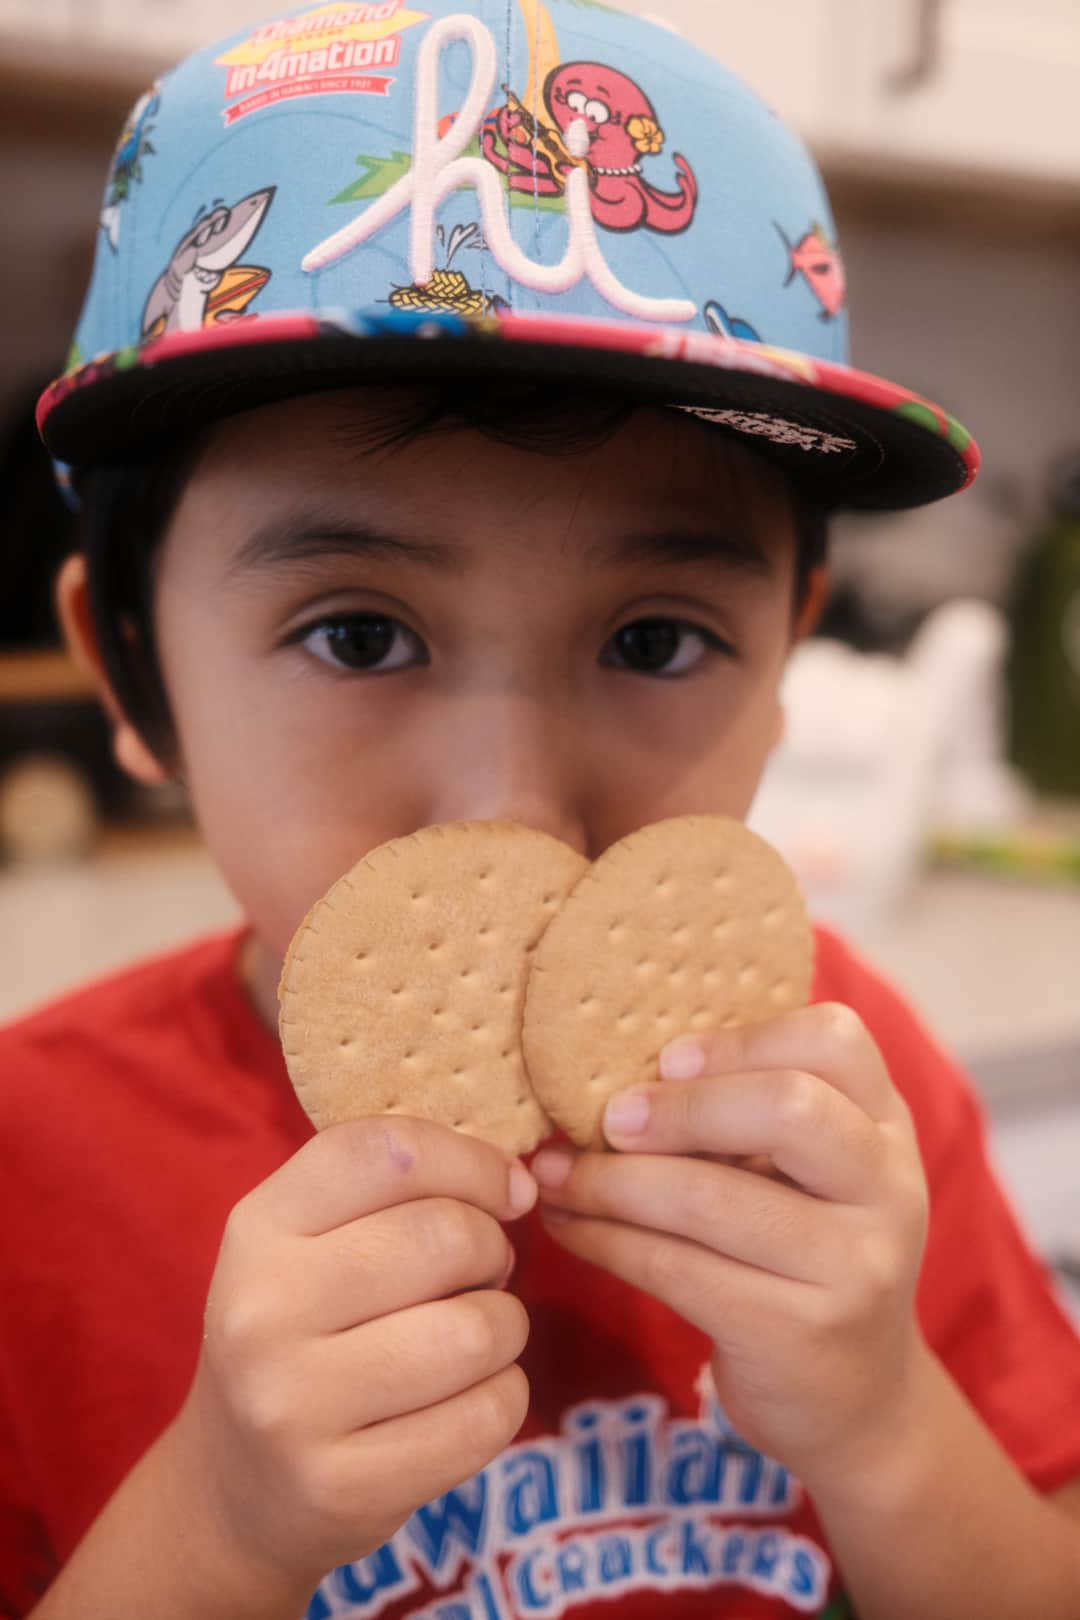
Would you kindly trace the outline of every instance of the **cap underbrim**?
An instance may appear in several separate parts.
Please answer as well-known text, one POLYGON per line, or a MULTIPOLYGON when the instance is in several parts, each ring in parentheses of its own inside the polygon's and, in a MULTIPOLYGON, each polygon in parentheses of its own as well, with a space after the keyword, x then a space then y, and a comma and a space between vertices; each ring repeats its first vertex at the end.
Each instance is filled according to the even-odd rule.
POLYGON ((685 409, 777 465, 832 509, 898 510, 930 503, 959 492, 976 478, 979 448, 963 427, 931 401, 862 371, 731 337, 617 322, 601 323, 564 317, 503 314, 471 319, 441 313, 346 316, 330 311, 242 318, 191 332, 172 333, 79 366, 48 388, 38 404, 38 425, 51 455, 74 470, 142 461, 179 434, 212 420, 294 396, 354 385, 511 379, 624 393, 646 404, 685 409))

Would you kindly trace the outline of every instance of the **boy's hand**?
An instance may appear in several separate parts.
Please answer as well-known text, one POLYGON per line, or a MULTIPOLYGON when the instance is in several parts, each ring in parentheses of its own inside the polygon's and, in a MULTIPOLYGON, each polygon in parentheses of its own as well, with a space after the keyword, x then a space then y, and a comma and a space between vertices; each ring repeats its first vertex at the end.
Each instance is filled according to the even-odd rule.
MULTIPOLYGON (((604 1127, 616 1154, 544 1151, 533 1163, 553 1234, 565 1247, 661 1299, 714 1340, 717 1394, 733 1423, 748 1440, 798 1472, 809 1487, 838 1470, 855 1468, 902 1425, 924 1351, 912 1308, 927 1228, 928 1196, 911 1118, 871 1037, 855 1014, 841 1005, 817 1005, 752 1028, 704 1037, 700 1078, 645 1087, 612 1100, 604 1127)), ((692 1043, 678 1042, 678 1054, 684 1058, 692 1043)))
POLYGON ((515 1437, 527 1410, 527 1382, 517 1362, 529 1327, 523 1306, 503 1289, 514 1257, 500 1223, 518 1218, 536 1199, 528 1173, 494 1148, 434 1124, 396 1118, 359 1122, 326 1130, 235 1207, 228 1221, 208 1300, 203 1351, 191 1393, 177 1423, 187 1467, 214 1520, 219 1558, 311 1589, 330 1569, 378 1549, 416 1509, 482 1469, 515 1437))

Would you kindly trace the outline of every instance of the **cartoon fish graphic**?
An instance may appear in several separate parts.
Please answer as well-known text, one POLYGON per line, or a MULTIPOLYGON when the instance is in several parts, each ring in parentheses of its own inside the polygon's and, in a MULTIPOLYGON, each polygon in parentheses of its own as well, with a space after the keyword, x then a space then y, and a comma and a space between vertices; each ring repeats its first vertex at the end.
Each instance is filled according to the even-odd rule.
POLYGON ((243 313, 255 297, 270 280, 272 272, 262 267, 247 265, 232 267, 225 272, 218 287, 207 299, 204 326, 235 319, 243 313))
POLYGON ((789 286, 800 273, 804 276, 811 290, 822 306, 821 320, 834 319, 845 306, 847 289, 844 265, 836 243, 830 240, 823 227, 815 223, 797 243, 792 243, 780 225, 773 221, 788 254, 790 267, 784 286, 789 286))
POLYGON ((239 316, 270 278, 269 270, 237 263, 255 237, 274 198, 276 188, 270 186, 243 199, 230 207, 221 202, 199 218, 175 246, 168 265, 153 287, 145 305, 142 323, 142 338, 156 337, 165 332, 189 331, 239 316))
POLYGON ((760 334, 750 323, 740 317, 732 317, 717 301, 711 301, 705 305, 703 313, 706 324, 713 334, 743 341, 761 342, 760 334))

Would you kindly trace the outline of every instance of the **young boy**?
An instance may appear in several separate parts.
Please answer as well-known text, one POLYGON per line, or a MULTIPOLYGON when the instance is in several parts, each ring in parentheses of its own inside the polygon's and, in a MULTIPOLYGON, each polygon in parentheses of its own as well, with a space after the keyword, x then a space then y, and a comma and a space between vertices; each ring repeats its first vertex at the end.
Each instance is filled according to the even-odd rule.
POLYGON ((960 490, 978 462, 966 433, 927 401, 845 368, 844 279, 818 177, 800 147, 742 85, 675 37, 587 0, 389 0, 288 16, 198 55, 142 98, 115 158, 73 370, 42 399, 41 427, 85 512, 85 548, 63 568, 58 595, 70 643, 96 672, 124 767, 142 781, 183 778, 206 840, 250 923, 69 997, 2 1035, 4 1144, 0 1610, 47 1620, 503 1616, 860 1616, 864 1620, 1074 1620, 1080 1612, 1080 1347, 995 1185, 973 1092, 897 998, 833 936, 819 932, 814 1005, 748 1031, 671 1044, 655 1084, 612 1103, 606 1155, 545 1146, 526 1168, 485 1144, 419 1121, 361 1121, 314 1136, 291 1090, 276 1039, 276 978, 293 930, 323 891, 371 847, 433 823, 512 818, 595 856, 640 826, 694 811, 745 816, 780 726, 784 660, 820 606, 828 509, 916 505, 960 490))

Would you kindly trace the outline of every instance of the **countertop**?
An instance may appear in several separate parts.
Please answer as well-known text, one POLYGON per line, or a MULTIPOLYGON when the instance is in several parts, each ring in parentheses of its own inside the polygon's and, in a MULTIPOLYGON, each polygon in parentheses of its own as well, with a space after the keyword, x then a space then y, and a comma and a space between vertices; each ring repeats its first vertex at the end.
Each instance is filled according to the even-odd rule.
MULTIPOLYGON (((1008 1100, 1018 1089, 1041 1093, 1072 1084, 1080 1098, 1080 887, 1057 887, 977 874, 932 871, 917 881, 905 901, 886 921, 849 929, 849 939, 905 992, 939 1040, 978 1077, 991 1103, 1008 1100)), ((239 910, 193 831, 175 827, 109 831, 96 858, 69 866, 9 867, 0 871, 0 936, 8 943, 0 985, 0 1019, 8 1018, 73 984, 237 919, 239 910)))
MULTIPOLYGON (((936 872, 921 879, 888 923, 857 930, 848 937, 908 995, 938 1039, 962 1061, 981 1087, 988 1107, 994 1160, 1036 1247, 1051 1260, 1080 1259, 1080 891, 975 875, 936 872)), ((0 870, 0 938, 5 942, 0 977, 0 1020, 14 1016, 66 988, 206 931, 235 923, 239 910, 193 832, 177 828, 109 833, 97 858, 72 866, 0 870)), ((1062 1295, 1080 1323, 1080 1290, 1062 1295)))

